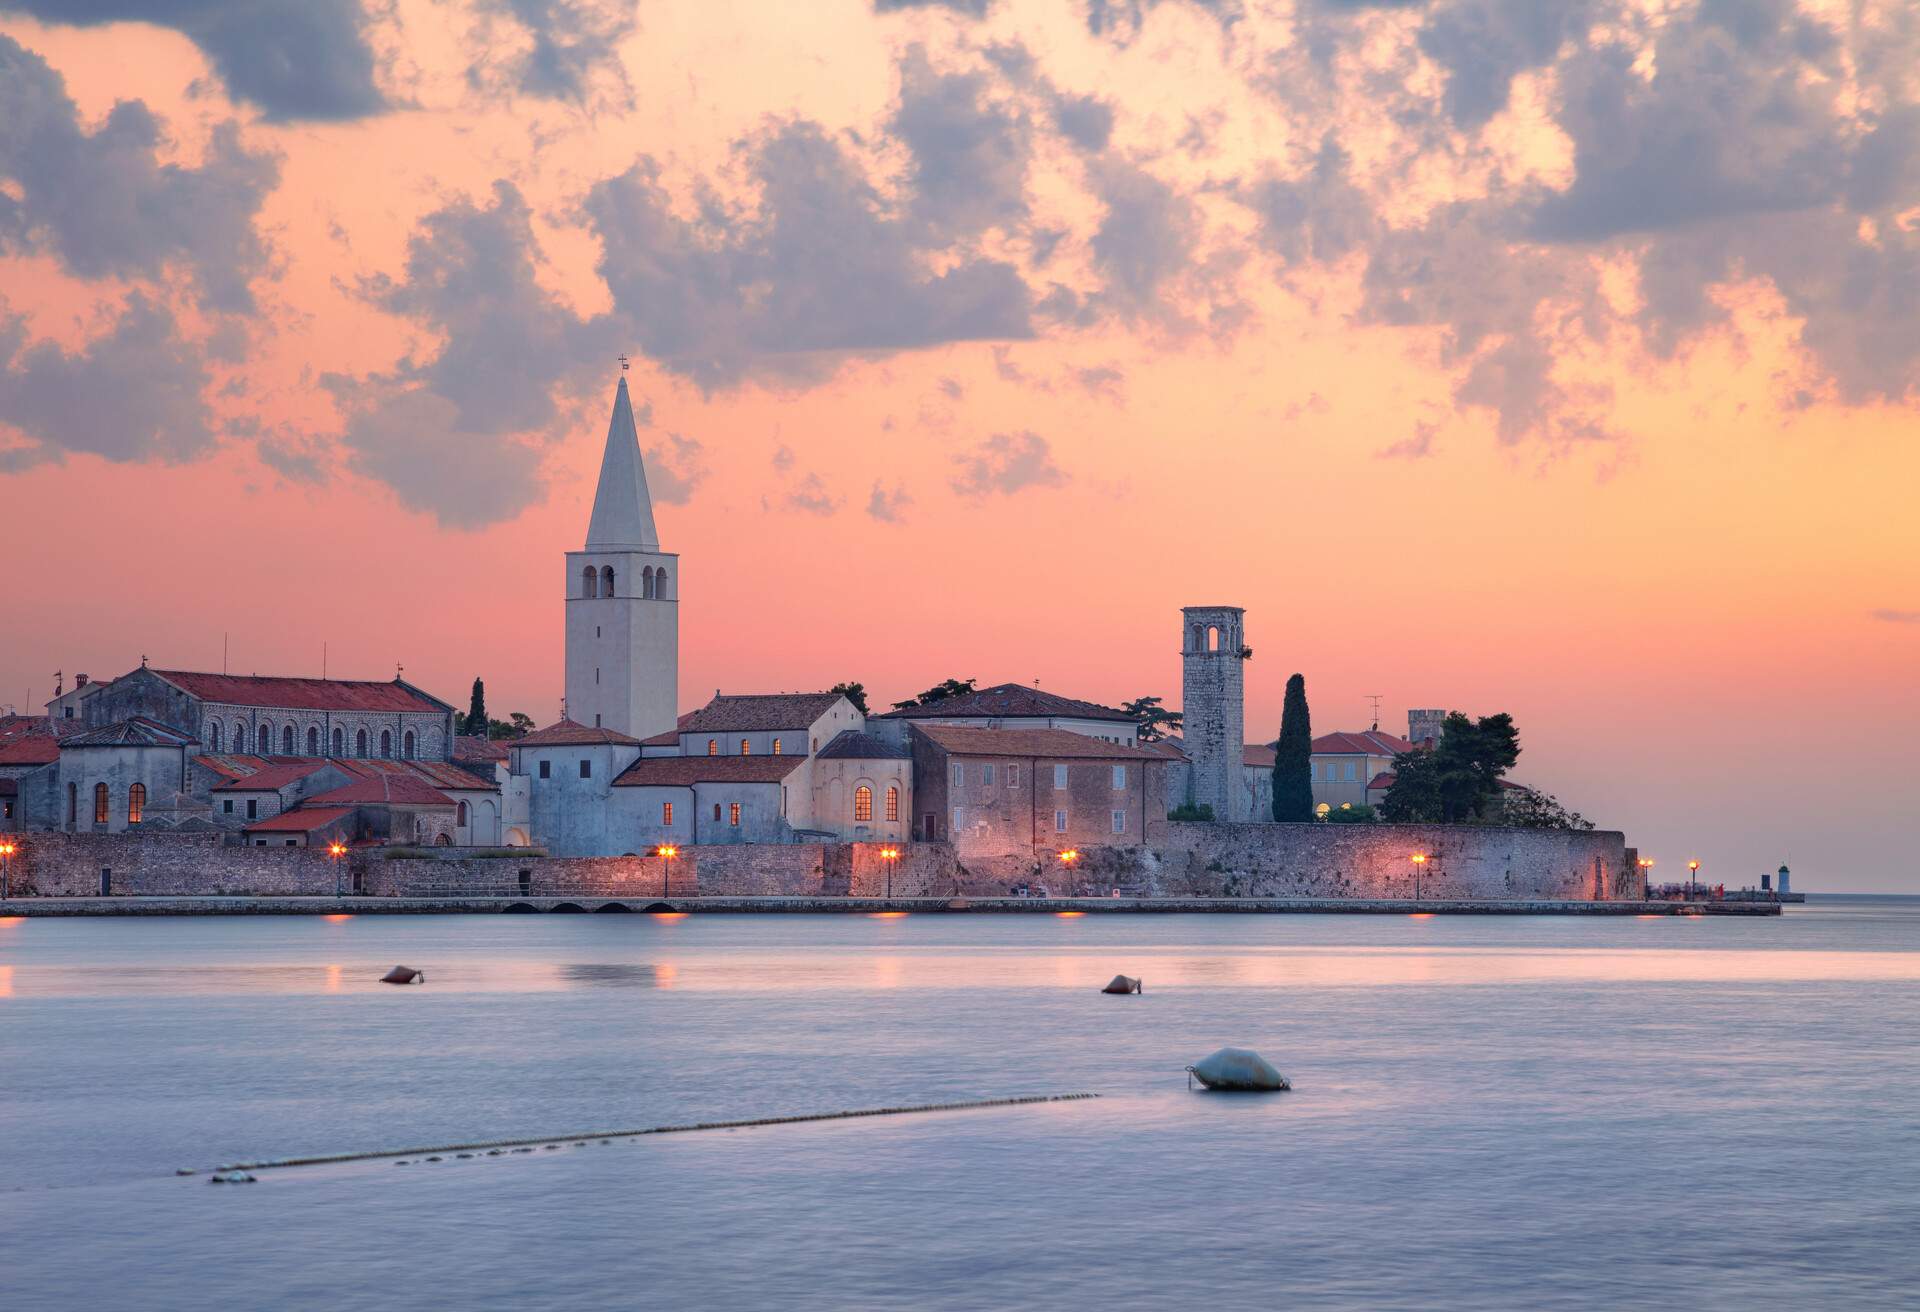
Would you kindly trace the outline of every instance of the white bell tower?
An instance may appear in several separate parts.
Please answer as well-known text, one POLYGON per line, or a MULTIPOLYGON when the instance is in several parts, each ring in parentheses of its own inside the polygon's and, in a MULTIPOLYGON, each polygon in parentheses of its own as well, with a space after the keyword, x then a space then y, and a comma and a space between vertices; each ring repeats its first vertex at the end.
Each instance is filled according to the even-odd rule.
POLYGON ((673 729, 677 723, 679 561, 676 555, 660 551, 626 379, 622 376, 616 392, 585 549, 566 553, 566 692, 568 717, 576 722, 643 738, 673 729))

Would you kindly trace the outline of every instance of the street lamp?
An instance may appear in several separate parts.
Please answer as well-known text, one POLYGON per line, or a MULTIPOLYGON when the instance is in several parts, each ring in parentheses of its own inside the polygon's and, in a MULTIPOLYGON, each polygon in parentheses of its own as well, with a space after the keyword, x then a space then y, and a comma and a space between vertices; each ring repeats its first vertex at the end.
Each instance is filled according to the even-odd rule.
POLYGON ((0 839, 0 901, 10 899, 10 861, 17 849, 16 843, 10 839, 0 839))
POLYGON ((1643 897, 1650 895, 1651 885, 1651 870, 1655 863, 1652 859, 1642 857, 1637 860, 1637 864, 1642 873, 1643 881, 1643 897))
POLYGON ((1074 885, 1072 881, 1072 871, 1080 856, 1077 849, 1070 848, 1058 852, 1058 859, 1064 868, 1067 882, 1067 896, 1072 897, 1074 893, 1074 885))
POLYGON ((881 848, 879 854, 884 863, 884 868, 886 873, 885 892, 885 899, 890 902, 891 898, 891 879, 894 866, 901 854, 897 847, 889 845, 881 848))
POLYGON ((334 840, 329 845, 327 851, 336 873, 336 884, 335 895, 337 899, 344 896, 342 881, 343 868, 341 863, 348 851, 346 844, 338 840, 334 840))
POLYGON ((1421 876, 1425 865, 1429 859, 1428 854, 1416 852, 1409 857, 1414 866, 1416 886, 1416 900, 1421 900, 1421 876))
POLYGON ((1697 890, 1697 873, 1701 864, 1699 860, 1695 859, 1689 861, 1688 866, 1690 872, 1689 881, 1689 897, 1691 898, 1697 890))
POLYGON ((667 900, 670 896, 670 876, 671 864, 678 854, 677 846, 670 844, 664 844, 657 847, 655 853, 662 861, 662 901, 667 900))

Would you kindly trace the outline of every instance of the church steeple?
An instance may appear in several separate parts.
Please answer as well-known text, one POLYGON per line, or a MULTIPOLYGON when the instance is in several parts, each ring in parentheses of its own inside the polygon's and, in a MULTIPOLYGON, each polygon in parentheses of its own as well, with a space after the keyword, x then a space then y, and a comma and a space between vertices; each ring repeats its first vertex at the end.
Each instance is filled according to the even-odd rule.
POLYGON ((588 551, 658 551, 659 545, 627 383, 624 375, 618 383, 586 543, 588 551))

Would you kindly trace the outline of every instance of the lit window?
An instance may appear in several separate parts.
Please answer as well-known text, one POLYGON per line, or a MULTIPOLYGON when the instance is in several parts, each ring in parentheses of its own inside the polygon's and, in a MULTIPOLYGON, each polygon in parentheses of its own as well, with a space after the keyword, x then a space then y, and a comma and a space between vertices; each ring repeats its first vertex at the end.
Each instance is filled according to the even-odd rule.
POLYGON ((735 827, 739 827, 741 820, 741 804, 737 801, 729 804, 729 825, 735 827))
POLYGON ((1112 788, 1116 790, 1122 790, 1126 788, 1126 767, 1122 765, 1112 767, 1112 788))
POLYGON ((718 752, 717 740, 713 739, 709 739, 707 746, 707 756, 717 756, 718 752))
POLYGON ((750 740, 743 737, 740 741, 740 755, 745 756, 751 755, 751 747, 750 740))
POLYGON ((145 784, 136 782, 129 789, 128 824, 135 824, 140 823, 142 819, 147 792, 145 784))
POLYGON ((1068 785, 1068 767, 1063 764, 1056 764, 1053 768, 1053 786, 1056 790, 1065 789, 1068 785))
POLYGON ((1066 832, 1067 828, 1067 812, 1064 810, 1056 810, 1055 815, 1055 824, 1056 832, 1066 832))
POLYGON ((1112 814, 1112 832, 1116 834, 1124 834, 1126 827, 1126 812, 1122 810, 1113 810, 1112 814))
POLYGON ((890 822, 897 822, 899 818, 899 792, 897 787, 889 785, 886 792, 886 802, 885 819, 890 822))
POLYGON ((96 784, 95 792, 95 823, 104 824, 108 823, 109 803, 109 796, 108 785, 104 782, 96 784))
POLYGON ((671 801, 664 801, 662 804, 662 813, 661 822, 663 826, 671 826, 673 822, 673 805, 671 801))
POLYGON ((771 749, 773 755, 779 755, 783 754, 783 744, 782 739, 776 737, 772 742, 771 749))
POLYGON ((864 784, 856 788, 854 795, 854 819, 856 823, 870 822, 873 817, 873 798, 872 789, 864 784))

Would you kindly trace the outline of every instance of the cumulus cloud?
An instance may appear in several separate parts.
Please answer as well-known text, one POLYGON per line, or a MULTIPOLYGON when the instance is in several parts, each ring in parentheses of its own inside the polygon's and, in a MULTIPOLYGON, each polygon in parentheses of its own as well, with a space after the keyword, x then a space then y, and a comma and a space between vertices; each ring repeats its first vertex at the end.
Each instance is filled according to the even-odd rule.
POLYGON ((566 101, 588 107, 633 108, 633 89, 618 55, 617 45, 637 27, 637 6, 630 0, 476 0, 483 54, 469 69, 469 80, 478 88, 566 101))
POLYGON ((954 457, 959 471, 952 481, 954 490, 966 496, 1010 495, 1027 488, 1061 486, 1067 481, 1067 476, 1054 461, 1050 446, 1047 440, 1029 430, 1017 433, 992 435, 969 452, 954 457))
POLYGON ((903 523, 905 508, 913 502, 903 486, 897 484, 890 491, 877 479, 873 486, 865 512, 875 520, 888 523, 903 523))
POLYGON ((209 380, 200 351, 180 336, 175 319, 165 306, 135 291, 111 328, 73 353, 45 340, 28 346, 26 323, 0 306, 0 425, 18 430, 27 444, 0 449, 0 471, 14 470, 74 453, 94 454, 113 461, 185 461, 207 452, 216 442, 203 396, 209 380))
POLYGON ((666 504, 682 505, 687 503, 698 486, 708 475, 703 444, 697 440, 669 431, 664 442, 643 449, 649 490, 654 501, 666 504))
POLYGON ((444 526, 471 530, 510 518, 545 495, 540 450, 518 438, 476 433, 463 428, 457 403, 428 389, 379 379, 352 379, 330 374, 323 380, 348 418, 342 440, 351 468, 390 487, 405 507, 432 515, 444 526))
POLYGON ((990 227, 1014 224, 1026 214, 1026 175, 1031 152, 1029 127, 1023 113, 991 97, 988 77, 980 71, 936 71, 923 49, 914 46, 901 61, 899 100, 888 126, 891 133, 909 151, 913 214, 934 233, 971 234, 990 227))
POLYGON ((785 494, 781 503, 788 509, 821 516, 834 514, 843 503, 843 499, 832 494, 823 479, 816 473, 807 473, 796 486, 785 494))
POLYGON ((264 197, 277 183, 278 170, 273 158, 245 150, 233 123, 216 127, 199 167, 159 163, 163 124, 141 101, 120 101, 95 131, 85 131, 63 81, 40 56, 0 34, 0 180, 13 185, 0 188, 0 253, 51 253, 80 278, 159 279, 171 264, 190 270, 208 307, 244 311, 253 306, 249 283, 265 269, 268 251, 253 225, 264 197))
POLYGON ((1118 404, 1123 398, 1122 386, 1125 380, 1125 374, 1113 364, 1087 367, 1072 367, 1069 371, 1075 383, 1090 395, 1104 398, 1118 404))
POLYGON ((24 13, 45 23, 90 26, 119 22, 145 23, 181 31, 207 55, 233 99, 257 105, 269 121, 357 119, 389 107, 374 83, 375 58, 365 36, 366 15, 359 0, 0 0, 0 12, 24 13))
MULTIPOLYGON (((1149 14, 1155 9, 1175 0, 1086 0, 1085 19, 1089 33, 1125 44, 1137 38, 1149 14)), ((1176 0, 1181 4, 1215 19, 1224 30, 1247 16, 1243 0, 1176 0)))
POLYGON ((943 9, 970 18, 984 18, 991 7, 993 0, 874 0, 873 6, 876 13, 900 12, 914 10, 943 9))
POLYGON ((1032 335, 1030 293, 1018 269, 1002 259, 957 253, 930 268, 926 229, 918 220, 890 212, 854 158, 816 123, 797 121, 776 126, 741 146, 758 197, 735 206, 709 195, 698 219, 681 218, 648 159, 590 189, 583 211, 603 250, 597 267, 640 348, 660 365, 707 388, 727 387, 751 376, 817 381, 848 355, 880 355, 956 341, 1021 339, 1032 335))

